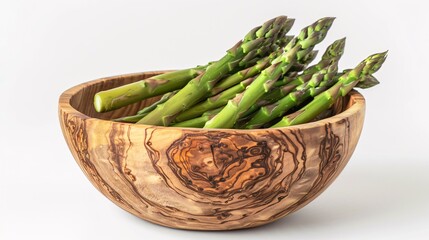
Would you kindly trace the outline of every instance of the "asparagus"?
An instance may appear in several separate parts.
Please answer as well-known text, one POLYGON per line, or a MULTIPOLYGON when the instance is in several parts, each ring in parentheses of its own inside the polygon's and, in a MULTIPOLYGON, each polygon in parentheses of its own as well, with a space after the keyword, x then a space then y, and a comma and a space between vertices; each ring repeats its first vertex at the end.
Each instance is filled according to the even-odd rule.
MULTIPOLYGON (((101 112, 111 111, 129 104, 133 103, 155 96, 179 89, 185 86, 188 82, 196 77, 209 67, 213 62, 206 65, 188 69, 181 70, 159 75, 133 83, 116 88, 97 93, 94 97, 94 104, 96 111, 101 112)), ((291 36, 279 37, 275 42, 263 42, 260 48, 250 51, 247 55, 246 62, 240 62, 240 66, 245 67, 250 66, 260 58, 273 51, 276 49, 283 47, 291 40, 291 36)), ((279 29, 271 29, 266 33, 269 35, 275 35, 279 29)), ((291 27, 293 23, 294 19, 288 19, 285 24, 289 24, 284 27, 291 27)), ((279 33, 276 37, 282 36, 279 33)))
MULTIPOLYGON (((261 97, 261 99, 247 111, 242 115, 245 117, 255 112, 261 107, 275 102, 284 97, 292 91, 296 86, 292 80, 294 76, 291 74, 287 76, 280 81, 278 81, 273 85, 277 88, 261 97), (291 85, 287 83, 292 82, 291 85)), ((302 76, 306 76, 309 81, 311 74, 315 73, 320 70, 329 66, 333 61, 337 61, 341 57, 344 52, 345 42, 346 38, 342 38, 333 42, 331 45, 329 45, 321 59, 316 65, 311 66, 302 74, 296 77, 302 76)), ((304 65, 306 65, 313 60, 314 56, 310 56, 310 57, 304 65)), ((317 55, 317 51, 312 51, 316 53, 317 55)), ((297 83, 303 83, 302 81, 297 83)))
MULTIPOLYGON (((254 80, 254 78, 250 78, 261 72, 264 67, 269 64, 269 60, 273 60, 276 56, 280 55, 280 51, 276 51, 269 56, 259 61, 259 63, 251 67, 236 73, 220 81, 210 92, 209 96, 212 96, 205 101, 193 106, 179 114, 175 119, 176 122, 180 122, 200 116, 206 111, 220 107, 225 106, 229 100, 233 98, 237 94, 244 91, 247 86, 254 80), (240 81, 245 81, 241 83, 240 81)), ((275 91, 271 92, 272 93, 264 98, 268 99, 272 98, 280 94, 286 95, 285 91, 291 88, 291 86, 285 86, 275 91)), ((302 64, 306 65, 314 59, 315 55, 317 55, 317 51, 312 51, 303 57, 302 64)), ((297 68, 302 66, 297 65, 293 65, 297 68)))
MULTIPOLYGON (((261 59, 254 65, 238 72, 221 80, 216 84, 214 88, 211 89, 209 96, 212 96, 228 88, 229 88, 250 77, 252 77, 260 73, 264 68, 268 66, 270 62, 276 58, 281 53, 278 49, 277 51, 275 51, 267 57, 261 59)), ((313 50, 303 57, 299 64, 298 61, 290 68, 297 72, 301 71, 312 61, 313 61, 316 56, 318 51, 313 50)), ((286 37, 291 37, 290 35, 286 37)))
MULTIPOLYGON (((249 122, 245 127, 248 128, 257 128, 277 117, 281 116, 292 107, 291 104, 296 97, 292 95, 298 94, 300 93, 291 94, 290 96, 286 96, 291 92, 299 85, 309 81, 315 73, 317 73, 333 64, 336 66, 344 51, 346 38, 342 38, 333 42, 333 43, 328 46, 319 62, 305 70, 303 74, 299 75, 295 80, 283 87, 270 93, 265 94, 262 98, 245 113, 243 114, 244 118, 259 109, 259 112, 249 122), (274 104, 265 107, 259 108, 272 103, 274 104), (269 115, 273 113, 273 117, 269 115)), ((287 83, 291 81, 291 78, 285 77, 282 81, 287 83)), ((332 72, 326 77, 331 77, 333 73, 332 72)), ((307 88, 311 86, 311 84, 306 86, 307 88)))
POLYGON ((108 90, 96 93, 94 97, 94 107, 97 112, 104 112, 114 110, 127 105, 155 96, 159 95, 181 88, 187 84, 189 80, 201 74, 204 67, 198 67, 196 68, 186 69, 162 74, 139 81, 108 90))
POLYGON ((260 60, 254 65, 238 72, 221 80, 210 90, 209 95, 209 96, 213 96, 225 90, 238 84, 242 81, 246 79, 254 76, 260 73, 265 67, 269 65, 271 61, 281 54, 281 51, 277 50, 266 57, 260 60))
MULTIPOLYGON (((296 62, 290 69, 290 73, 297 73, 303 71, 307 66, 309 64, 317 57, 318 52, 317 50, 313 50, 309 52, 301 59, 301 61, 296 62)), ((289 72, 288 75, 289 77, 289 72)))
MULTIPOLYGON (((273 60, 272 65, 261 72, 261 73, 247 89, 242 93, 237 95, 234 99, 230 100, 226 106, 213 118, 205 124, 204 128, 231 128, 243 113, 247 111, 261 96, 271 88, 274 82, 289 70, 293 62, 297 61, 301 55, 297 55, 297 52, 308 49, 313 49, 314 45, 322 41, 333 22, 334 18, 324 18, 301 30, 300 34, 285 47, 285 52, 280 56, 273 60)), ((306 55, 302 55, 303 58, 306 55)))
POLYGON ((366 76, 365 76, 363 80, 359 81, 356 86, 358 88, 366 89, 374 86, 379 84, 379 82, 374 76, 370 75, 366 76))
POLYGON ((261 107, 248 123, 245 124, 243 128, 251 129, 258 128, 271 121, 281 116, 293 107, 297 105, 301 102, 310 97, 316 94, 311 92, 320 84, 324 86, 323 82, 327 83, 331 82, 338 70, 337 65, 337 61, 334 64, 313 74, 308 74, 304 76, 310 76, 311 80, 302 84, 297 87, 296 91, 291 92, 287 96, 272 104, 265 106, 261 107))
MULTIPOLYGON (((302 69, 303 71, 302 75, 309 74, 313 74, 327 67, 332 64, 332 62, 337 60, 341 57, 344 52, 345 42, 345 38, 344 38, 337 40, 330 45, 329 45, 321 59, 317 64, 311 66, 306 69, 302 69)), ((295 72, 295 75, 294 75, 290 73, 281 80, 277 81, 274 86, 277 87, 282 86, 288 83, 295 77, 299 75, 295 72)), ((302 71, 300 70, 298 69, 298 71, 302 71)))
MULTIPOLYGON (((330 65, 334 61, 342 56, 344 52, 344 50, 346 38, 342 38, 335 41, 330 45, 328 47, 325 51, 320 61, 315 65, 311 66, 306 69, 305 70, 306 64, 303 68, 295 70, 298 72, 303 70, 303 74, 311 74, 321 70, 321 69, 325 68, 330 65)), ((284 79, 277 81, 275 84, 276 87, 285 85, 285 84, 289 82, 298 74, 295 71, 295 75, 288 73, 288 75, 284 77, 284 79)), ((311 59, 307 60, 307 64, 313 60, 313 59, 309 58, 311 59)), ((312 51, 316 53, 313 54, 317 54, 317 51, 312 51)), ((295 69, 295 66, 291 68, 291 71, 294 67, 295 69)))
POLYGON ((288 94, 293 90, 295 89, 297 85, 297 81, 294 80, 287 84, 283 86, 278 87, 269 92, 265 94, 253 105, 245 112, 242 115, 237 121, 234 126, 234 128, 242 128, 242 126, 250 120, 253 116, 252 114, 257 111, 263 106, 267 105, 280 99, 288 94))
POLYGON ((113 121, 122 122, 136 123, 137 122, 145 116, 151 111, 155 109, 157 105, 165 102, 174 95, 177 91, 173 91, 175 92, 170 92, 163 95, 159 100, 144 108, 138 111, 136 115, 128 116, 120 118, 114 119, 113 120, 113 121))
POLYGON ((130 116, 121 117, 121 118, 114 119, 111 121, 120 122, 135 123, 137 122, 146 115, 148 114, 146 113, 142 113, 144 114, 138 114, 130 116))
POLYGON ((243 92, 246 88, 249 85, 253 82, 255 78, 248 78, 240 83, 214 96, 213 96, 202 102, 183 112, 176 116, 175 121, 180 122, 194 118, 202 115, 206 111, 214 109, 225 106, 229 100, 233 98, 237 94, 243 92))
MULTIPOLYGON (((335 77, 331 78, 326 81, 322 81, 317 87, 308 89, 308 92, 303 94, 297 94, 301 99, 296 99, 296 106, 291 107, 298 107, 310 97, 314 97, 319 94, 338 81, 339 77, 350 70, 349 68, 341 73, 337 73, 335 77)), ((355 87, 363 89, 369 88, 379 84, 378 80, 372 75, 364 76, 355 87)), ((255 106, 257 110, 262 106, 257 106, 258 102, 248 111, 247 115, 245 113, 244 118, 240 119, 241 124, 237 125, 236 129, 238 128, 246 123, 250 121, 251 118, 245 117, 250 114, 254 112, 249 112, 255 106)), ((317 116, 318 119, 324 118, 329 115, 331 111, 325 111, 317 116)), ((284 86, 285 90, 283 92, 287 91, 290 85, 289 84, 284 86)), ((274 99, 279 100, 281 97, 276 98, 276 94, 272 94, 274 99)), ((266 102, 269 102, 268 96, 266 96, 266 102)), ((302 91, 301 87, 298 87, 299 91, 302 91)), ((262 103, 263 107, 264 106, 269 104, 262 103)), ((250 116, 253 117, 257 114, 250 116)), ((263 128, 263 125, 259 126, 263 128)), ((286 93, 283 97, 287 95, 286 93)))
MULTIPOLYGON (((243 81, 239 84, 228 89, 206 100, 179 114, 175 119, 176 122, 180 122, 188 120, 200 116, 207 111, 217 108, 225 106, 228 102, 228 101, 236 96, 236 94, 243 92, 250 83, 256 78, 254 77, 243 81)), ((247 111, 247 112, 242 115, 246 116, 252 113, 262 106, 279 99, 285 96, 290 92, 296 87, 304 82, 310 80, 311 76, 301 76, 286 84, 279 87, 270 92, 268 92, 262 96, 260 100, 247 111)))
POLYGON ((170 126, 177 127, 185 127, 200 128, 204 127, 205 123, 214 117, 222 108, 216 108, 218 109, 211 110, 206 112, 199 117, 187 120, 182 122, 176 123, 170 126))
POLYGON ((146 107, 141 110, 140 110, 136 113, 142 115, 140 114, 148 113, 155 109, 157 105, 161 104, 165 102, 173 96, 177 91, 172 91, 174 92, 169 92, 163 95, 160 99, 149 106, 146 107))
POLYGON ((343 55, 345 47, 346 39, 347 38, 343 38, 335 41, 330 45, 327 48, 318 64, 311 66, 304 70, 303 74, 309 74, 314 73, 332 64, 333 61, 337 61, 343 55))
POLYGON ((313 74, 301 74, 289 82, 282 86, 280 86, 276 88, 271 91, 266 93, 253 105, 245 112, 240 116, 242 117, 246 117, 257 111, 262 109, 261 107, 268 105, 280 100, 285 97, 290 93, 297 87, 300 85, 305 83, 311 80, 313 76, 313 74))
MULTIPOLYGON (((239 65, 244 67, 245 68, 252 66, 258 62, 261 58, 272 52, 274 52, 285 47, 293 38, 294 37, 290 35, 286 35, 288 36, 281 37, 273 43, 270 42, 259 48, 251 51, 241 60, 239 65)), ((289 19, 289 20, 294 21, 294 20, 289 19)))
MULTIPOLYGON (((326 81, 322 81, 318 86, 310 90, 311 96, 314 97, 326 90, 338 81, 341 76, 351 71, 351 69, 347 69, 340 72, 342 73, 337 73, 335 77, 331 78, 326 81)), ((372 87, 380 83, 379 82, 372 74, 367 74, 369 75, 363 76, 360 78, 358 84, 354 87, 364 89, 372 87)), ((300 101, 300 105, 302 102, 304 101, 300 101)))
POLYGON ((207 94, 220 79, 226 75, 231 73, 234 68, 238 66, 245 56, 250 52, 263 46, 271 43, 275 43, 279 37, 283 37, 286 32, 292 27, 294 20, 282 16, 271 20, 265 23, 260 27, 255 28, 248 33, 243 40, 238 42, 234 47, 227 51, 227 54, 218 61, 213 63, 207 67, 206 71, 193 79, 170 99, 164 103, 157 106, 157 108, 151 112, 138 122, 142 124, 161 125, 168 126, 177 114, 188 108, 204 98, 207 94))
MULTIPOLYGON (((218 84, 210 91, 209 96, 213 96, 213 97, 206 100, 206 105, 203 105, 203 110, 199 105, 199 104, 181 113, 178 117, 177 121, 179 122, 193 118, 201 115, 206 111, 225 105, 228 100, 232 98, 238 93, 244 91, 245 87, 252 81, 247 81, 245 80, 257 74, 273 59, 281 53, 278 49, 277 51, 272 53, 268 56, 260 60, 253 66, 240 71, 228 77, 223 80, 218 84), (226 90, 219 96, 214 96, 217 93, 222 92, 220 91, 226 90), (189 113, 193 113, 190 116, 185 116, 189 113), (219 99, 220 101, 215 102, 216 99, 219 99), (244 80, 246 82, 239 83, 244 80), (230 89, 227 89, 232 86, 234 86, 230 89)), ((165 93, 161 99, 150 106, 138 111, 136 115, 123 117, 121 118, 115 119, 112 121, 129 122, 137 122, 145 116, 151 111, 155 109, 157 105, 161 104, 165 102, 174 95, 171 93, 176 93, 177 91, 165 93)))
MULTIPOLYGON (((171 125, 177 127, 186 127, 203 128, 204 124, 216 115, 222 108, 222 107, 204 112, 201 116, 181 122, 171 125)), ((304 96, 303 98, 296 100, 298 105, 303 102, 306 98, 305 96, 313 96, 313 97, 327 89, 328 86, 330 86, 337 81, 342 74, 347 72, 351 70, 344 70, 343 73, 338 73, 335 77, 330 79, 326 81, 322 81, 316 88, 310 88, 307 93, 298 95, 296 96, 304 96)), ((359 83, 363 83, 364 86, 359 86, 359 84, 354 87, 366 88, 374 86, 372 83, 378 83, 374 76, 368 75, 363 78, 359 83)), ((322 119, 328 117, 332 114, 332 109, 327 109, 329 110, 324 111, 318 115, 315 119, 322 119)), ((307 84, 308 87, 315 84, 307 84)), ((285 88, 289 87, 286 84, 285 88)))
MULTIPOLYGON (((310 80, 311 78, 310 76, 302 75, 300 75, 293 80, 286 84, 282 86, 276 88, 271 91, 264 94, 249 110, 251 110, 255 107, 256 109, 260 107, 268 104, 278 100, 280 99, 288 94, 299 85, 310 80)), ((246 114, 242 114, 245 116, 249 115, 249 114, 255 112, 253 111, 247 111, 246 114)))
POLYGON ((339 79, 336 84, 331 87, 327 90, 318 95, 308 104, 299 110, 282 118, 280 121, 272 126, 274 128, 279 127, 283 127, 305 123, 311 121, 318 115, 332 106, 337 99, 344 96, 357 85, 360 81, 364 81, 371 74, 375 73, 381 66, 385 60, 387 55, 387 51, 385 52, 371 55, 359 64, 352 70, 342 75, 339 79))

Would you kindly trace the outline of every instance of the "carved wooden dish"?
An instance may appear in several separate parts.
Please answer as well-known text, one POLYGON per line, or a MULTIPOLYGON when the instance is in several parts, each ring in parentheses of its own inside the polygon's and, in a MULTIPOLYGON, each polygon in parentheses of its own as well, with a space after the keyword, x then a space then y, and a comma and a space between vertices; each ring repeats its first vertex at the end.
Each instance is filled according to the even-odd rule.
POLYGON ((365 106, 365 99, 355 90, 345 99, 335 116, 311 123, 285 128, 253 130, 237 130, 219 129, 215 130, 163 127, 113 122, 107 119, 133 114, 144 106, 155 101, 155 98, 106 113, 96 113, 93 107, 93 97, 96 92, 129 83, 161 73, 162 72, 146 72, 99 79, 73 87, 62 94, 59 101, 59 116, 63 133, 67 143, 75 159, 87 177, 98 190, 121 208, 143 219, 162 225, 175 228, 202 230, 228 230, 254 227, 272 222, 301 208, 314 199, 329 186, 345 166, 352 154, 358 141, 363 125, 365 106))

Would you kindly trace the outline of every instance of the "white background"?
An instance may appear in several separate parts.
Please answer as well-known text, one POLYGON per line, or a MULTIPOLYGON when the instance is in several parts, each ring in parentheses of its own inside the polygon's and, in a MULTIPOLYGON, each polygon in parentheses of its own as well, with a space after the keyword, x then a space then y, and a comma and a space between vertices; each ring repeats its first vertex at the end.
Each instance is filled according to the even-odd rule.
POLYGON ((428 99, 429 65, 429 25, 426 1, 290 1, 81 1, 34 1, 0 0, 0 239, 267 239, 428 239, 429 213, 428 99), (224 232, 196 232, 170 229, 145 222, 121 210, 99 193, 84 176, 72 157, 62 136, 57 116, 57 101, 61 92, 74 85, 100 77, 149 70, 183 68, 205 63, 218 58, 250 29, 277 15, 287 15, 297 19, 292 32, 297 33, 303 27, 324 16, 338 17, 326 40, 318 48, 323 50, 330 42, 347 35, 346 53, 341 62, 341 68, 351 67, 370 54, 389 49, 389 56, 383 67, 376 75, 382 83, 375 88, 362 91, 367 100, 367 115, 360 142, 349 164, 332 186, 317 199, 300 211, 269 225, 251 230, 224 232))

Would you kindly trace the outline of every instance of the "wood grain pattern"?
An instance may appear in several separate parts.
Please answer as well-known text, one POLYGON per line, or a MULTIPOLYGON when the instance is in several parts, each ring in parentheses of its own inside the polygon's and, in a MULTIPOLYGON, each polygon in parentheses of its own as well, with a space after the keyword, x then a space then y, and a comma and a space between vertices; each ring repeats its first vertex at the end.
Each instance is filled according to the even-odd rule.
POLYGON ((96 92, 139 80, 161 72, 147 72, 100 79, 73 87, 62 94, 59 103, 59 115, 62 129, 67 143, 74 157, 84 173, 95 187, 108 198, 123 209, 146 220, 162 225, 177 228, 203 230, 226 230, 255 227, 274 221, 301 208, 314 199, 329 186, 345 166, 351 156, 358 141, 363 126, 365 102, 361 94, 354 91, 334 109, 338 112, 335 116, 315 122, 286 128, 251 130, 217 130, 172 128, 112 122, 109 119, 135 113, 144 106, 157 100, 154 98, 107 113, 97 113, 93 110, 92 99, 96 92))

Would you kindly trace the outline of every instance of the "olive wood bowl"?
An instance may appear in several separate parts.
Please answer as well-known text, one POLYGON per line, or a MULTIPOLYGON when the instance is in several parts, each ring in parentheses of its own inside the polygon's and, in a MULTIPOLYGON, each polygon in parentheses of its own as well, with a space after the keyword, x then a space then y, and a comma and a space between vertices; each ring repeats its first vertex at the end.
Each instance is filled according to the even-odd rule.
POLYGON ((152 71, 104 78, 84 83, 69 89, 59 97, 59 116, 64 137, 77 163, 94 186, 109 199, 123 209, 141 218, 154 223, 175 228, 199 230, 228 230, 254 227, 269 223, 298 210, 313 200, 331 184, 348 162, 357 144, 363 125, 365 106, 365 101, 362 95, 355 91, 351 92, 336 109, 334 116, 310 123, 284 128, 249 130, 176 128, 114 122, 109 119, 133 114, 145 106, 158 100, 154 98, 106 113, 97 113, 93 107, 93 96, 99 91, 108 89, 156 75, 165 71, 152 71))

